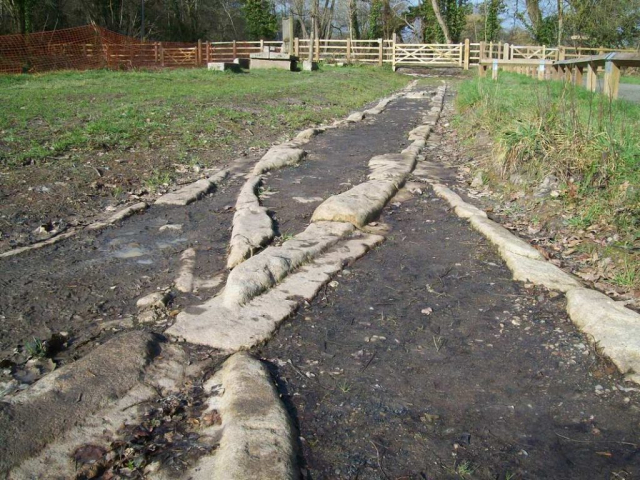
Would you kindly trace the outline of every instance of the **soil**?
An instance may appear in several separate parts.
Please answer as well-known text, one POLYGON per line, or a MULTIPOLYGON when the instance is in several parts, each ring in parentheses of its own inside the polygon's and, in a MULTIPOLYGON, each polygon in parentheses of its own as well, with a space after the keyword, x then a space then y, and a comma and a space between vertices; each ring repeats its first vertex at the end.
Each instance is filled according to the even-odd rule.
MULTIPOLYGON (((640 389, 631 388, 590 340, 581 334, 566 317, 564 296, 516 282, 493 249, 424 184, 419 192, 392 200, 377 223, 391 228, 385 243, 342 271, 316 298, 286 321, 271 340, 254 350, 269 366, 299 432, 299 457, 304 479, 425 479, 468 478, 514 479, 535 478, 564 479, 605 478, 632 479, 640 475, 640 389)), ((155 207, 100 233, 84 233, 56 245, 3 260, 0 335, 0 358, 6 371, 15 372, 27 356, 23 345, 32 337, 45 338, 64 331, 67 341, 56 357, 62 363, 79 356, 118 331, 140 328, 163 332, 177 311, 211 297, 215 289, 175 297, 168 310, 150 324, 137 323, 135 300, 146 293, 169 287, 178 273, 180 252, 189 247, 197 248, 196 277, 211 278, 223 271, 234 206, 242 179, 234 177, 209 196, 186 207, 155 207), (159 232, 160 225, 183 224, 182 231, 159 232)), ((401 99, 373 119, 322 134, 304 146, 310 155, 300 166, 271 173, 265 180, 263 199, 283 236, 302 231, 319 200, 303 204, 294 198, 326 198, 364 180, 371 155, 400 152, 407 143, 406 135, 430 106, 428 101, 401 99)), ((198 415, 202 401, 197 385, 176 394, 176 425, 171 425, 199 456, 203 451, 193 428, 178 428, 178 423, 198 415)), ((162 460, 167 470, 194 460, 166 443, 165 429, 156 441, 162 444, 162 460)), ((433 135, 426 159, 434 161, 442 147, 442 136, 433 135)), ((166 413, 160 404, 150 409, 144 421, 153 426, 155 416, 166 413)), ((448 169, 446 182, 456 181, 455 170, 448 169)), ((208 352, 216 365, 223 355, 208 352)), ((450 145, 446 147, 454 156, 461 153, 450 145)), ((142 459, 138 477, 148 459, 142 459)), ((133 425, 128 433, 138 438, 133 425)), ((206 355, 198 348, 193 355, 206 355)))
POLYGON ((449 211, 448 206, 425 185, 423 195, 388 208, 380 219, 392 227, 385 244, 338 275, 331 287, 285 324, 267 345, 256 350, 270 365, 299 430, 303 472, 306 479, 545 478, 634 478, 640 474, 640 449, 637 440, 640 429, 637 390, 625 391, 623 379, 566 317, 564 296, 513 282, 509 271, 484 239, 449 211))
POLYGON ((271 211, 280 235, 300 233, 307 226, 314 211, 321 202, 330 196, 347 190, 364 181, 369 172, 368 163, 373 156, 399 151, 409 145, 408 132, 419 124, 422 116, 431 105, 426 101, 402 98, 395 101, 380 115, 346 127, 328 131, 314 138, 304 149, 308 152, 306 160, 297 167, 275 171, 267 176, 264 182, 268 193, 262 196, 262 203, 271 211))

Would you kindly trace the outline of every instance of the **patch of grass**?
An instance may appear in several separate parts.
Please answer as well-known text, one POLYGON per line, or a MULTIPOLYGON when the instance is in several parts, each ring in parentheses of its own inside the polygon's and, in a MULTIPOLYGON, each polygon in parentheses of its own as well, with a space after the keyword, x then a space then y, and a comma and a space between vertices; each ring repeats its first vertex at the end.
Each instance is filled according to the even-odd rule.
POLYGON ((289 133, 343 114, 405 85, 409 78, 392 73, 390 69, 360 67, 322 70, 311 74, 257 70, 245 75, 227 75, 202 69, 190 69, 155 72, 138 71, 120 72, 103 70, 79 72, 67 71, 33 75, 0 75, 0 102, 3 106, 0 117, 0 164, 18 166, 26 162, 49 160, 71 150, 123 150, 133 148, 169 146, 178 143, 184 148, 220 148, 248 130, 267 128, 289 133))
POLYGON ((629 261, 626 257, 622 264, 613 278, 613 282, 618 285, 624 287, 632 287, 639 283, 640 279, 640 267, 637 265, 629 261))
POLYGON ((294 234, 286 232, 286 233, 281 234, 279 237, 280 242, 283 243, 294 238, 294 234))
POLYGON ((466 479, 471 478, 472 474, 474 473, 474 469, 472 465, 469 461, 463 461, 454 465, 452 473, 456 475, 462 479, 466 479))
POLYGON ((25 343, 25 349, 28 355, 32 358, 42 358, 46 357, 47 351, 46 345, 40 340, 34 337, 32 340, 25 343))
MULTIPOLYGON (((640 105, 622 100, 612 101, 605 97, 562 82, 541 82, 522 75, 501 72, 498 81, 476 78, 460 84, 457 100, 458 113, 455 122, 464 137, 471 138, 485 130, 494 142, 494 152, 482 160, 481 168, 490 172, 489 179, 495 185, 507 183, 511 175, 516 174, 526 179, 524 188, 531 191, 545 176, 554 175, 560 180, 558 203, 568 211, 575 212, 566 224, 575 229, 583 229, 595 224, 606 225, 619 234, 621 241, 636 244, 635 234, 640 228, 640 105)), ((640 261, 639 256, 630 250, 626 261, 636 266, 640 261)))
POLYGON ((172 176, 169 172, 163 171, 154 171, 151 177, 145 180, 145 184, 148 189, 153 192, 157 190, 160 186, 166 186, 170 184, 172 180, 172 176))
POLYGON ((344 380, 337 383, 338 388, 341 392, 346 394, 347 393, 351 390, 351 385, 345 380, 344 380))
POLYGON ((621 83, 631 84, 640 85, 640 76, 636 75, 624 75, 622 76, 621 77, 621 83))

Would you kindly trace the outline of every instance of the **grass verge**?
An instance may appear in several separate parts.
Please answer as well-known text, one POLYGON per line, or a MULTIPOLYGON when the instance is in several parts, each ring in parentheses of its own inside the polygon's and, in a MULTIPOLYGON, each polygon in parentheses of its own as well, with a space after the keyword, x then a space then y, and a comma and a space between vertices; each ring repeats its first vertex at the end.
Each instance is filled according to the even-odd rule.
POLYGON ((555 242, 563 235, 573 235, 579 241, 570 243, 577 254, 594 259, 592 267, 607 281, 620 287, 631 289, 640 288, 640 105, 621 100, 609 101, 606 97, 560 82, 542 82, 517 74, 501 73, 498 82, 477 78, 460 84, 457 102, 457 125, 464 136, 471 140, 480 131, 486 132, 493 141, 493 151, 484 157, 479 166, 490 185, 506 194, 515 209, 526 210, 537 228, 549 231, 555 242), (547 195, 541 195, 540 183, 545 179, 552 187, 547 195), (601 264, 605 258, 609 267, 601 264))

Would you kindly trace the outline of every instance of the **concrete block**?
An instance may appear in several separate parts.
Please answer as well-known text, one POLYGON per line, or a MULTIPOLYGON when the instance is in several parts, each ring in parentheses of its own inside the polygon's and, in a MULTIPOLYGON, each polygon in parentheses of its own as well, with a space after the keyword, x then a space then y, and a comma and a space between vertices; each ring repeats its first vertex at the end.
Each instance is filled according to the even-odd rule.
POLYGON ((296 60, 279 60, 269 59, 255 58, 252 54, 251 65, 251 69, 279 69, 293 71, 296 67, 296 60))
POLYGON ((307 60, 304 60, 302 70, 305 71, 313 71, 318 70, 318 63, 316 62, 311 62, 307 60))
POLYGON ((235 71, 239 71, 240 65, 235 63, 221 62, 210 62, 207 64, 208 70, 214 71, 228 71, 226 70, 235 71))

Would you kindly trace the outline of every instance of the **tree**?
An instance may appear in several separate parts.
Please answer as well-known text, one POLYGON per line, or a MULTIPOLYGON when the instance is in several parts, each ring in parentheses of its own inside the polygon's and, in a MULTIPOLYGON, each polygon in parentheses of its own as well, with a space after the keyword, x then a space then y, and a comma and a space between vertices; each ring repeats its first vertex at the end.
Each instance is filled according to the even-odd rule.
POLYGON ((269 0, 246 0, 242 8, 245 15, 247 33, 250 39, 274 39, 278 31, 278 24, 273 5, 269 0))
POLYGON ((444 23, 447 31, 446 35, 433 7, 433 2, 424 0, 424 2, 416 7, 410 7, 405 18, 405 22, 413 22, 418 18, 422 27, 422 41, 429 43, 458 43, 466 24, 466 19, 471 10, 468 0, 438 0, 438 6, 441 19, 444 23))
POLYGON ((447 44, 452 43, 452 42, 448 27, 442 16, 440 10, 440 6, 438 0, 431 0, 432 8, 443 35, 447 44))
POLYGON ((484 41, 493 41, 498 39, 501 31, 501 25, 500 14, 504 12, 505 9, 504 0, 485 0, 484 5, 484 14, 485 18, 484 31, 484 41))
POLYGON ((17 25, 19 32, 23 34, 33 32, 33 11, 36 3, 35 0, 6 0, 2 2, 9 12, 17 25))
POLYGON ((368 24, 367 39, 377 39, 383 37, 383 23, 382 14, 383 6, 381 0, 373 0, 369 13, 368 24))
POLYGON ((349 0, 348 15, 349 19, 349 35, 351 39, 360 39, 360 29, 357 14, 357 5, 356 0, 349 0))

